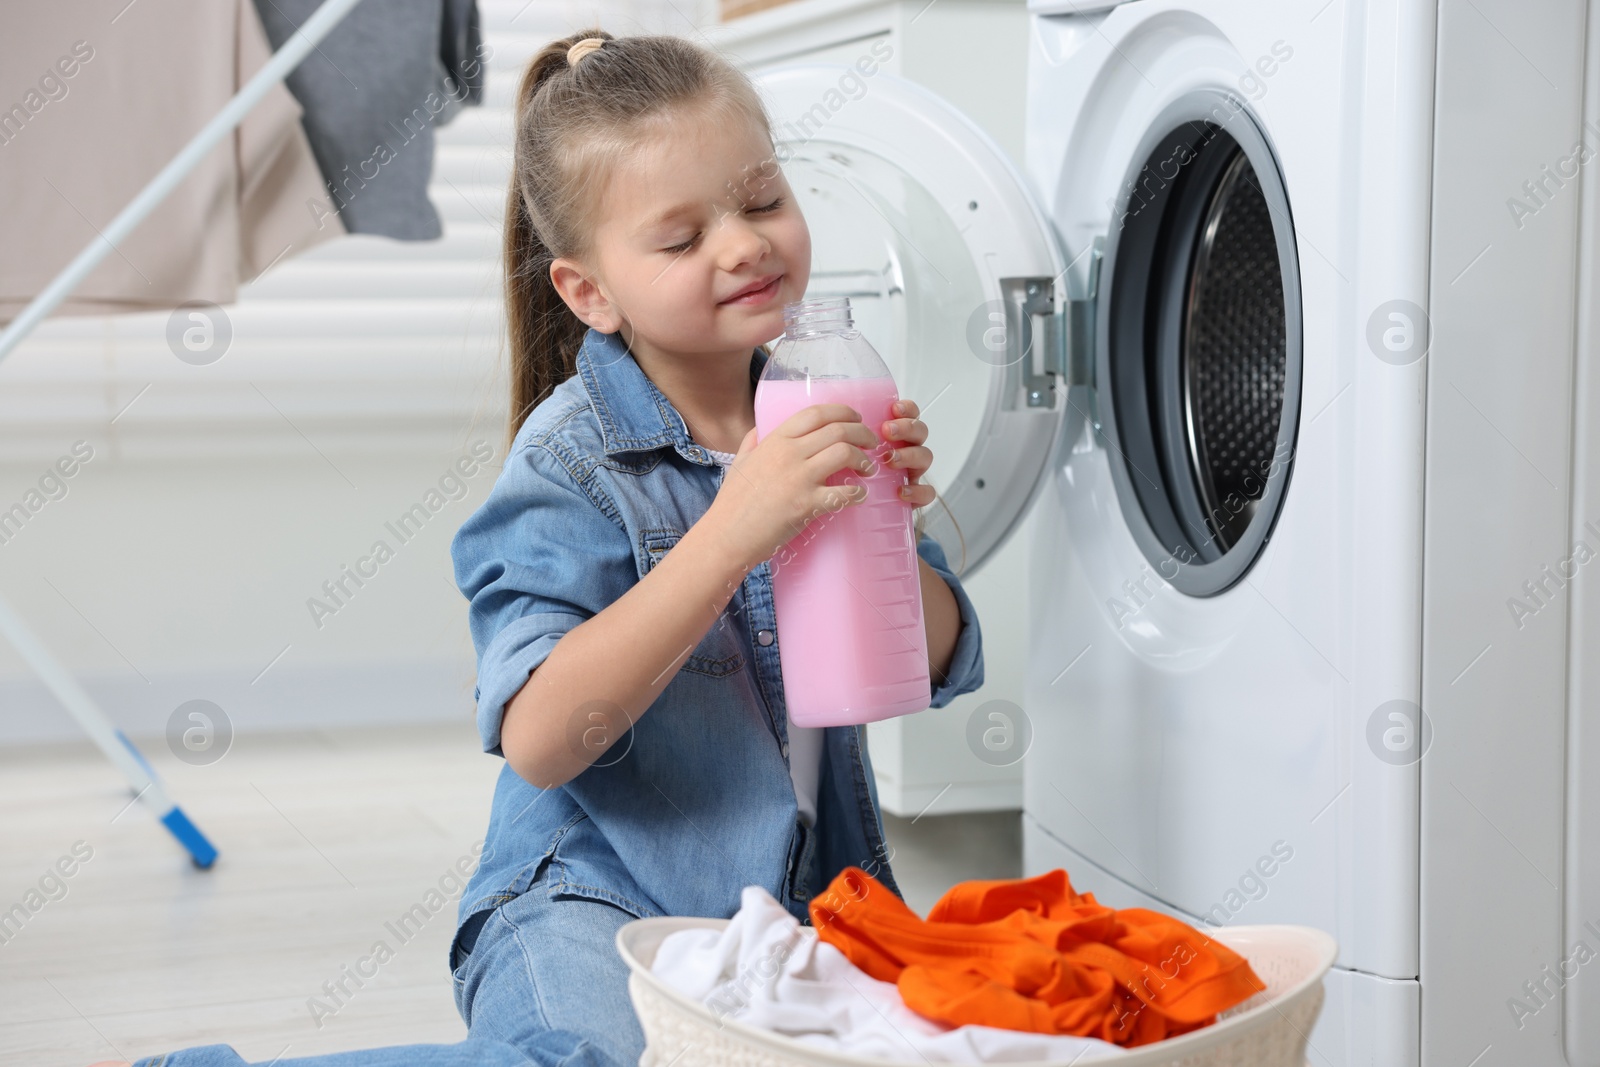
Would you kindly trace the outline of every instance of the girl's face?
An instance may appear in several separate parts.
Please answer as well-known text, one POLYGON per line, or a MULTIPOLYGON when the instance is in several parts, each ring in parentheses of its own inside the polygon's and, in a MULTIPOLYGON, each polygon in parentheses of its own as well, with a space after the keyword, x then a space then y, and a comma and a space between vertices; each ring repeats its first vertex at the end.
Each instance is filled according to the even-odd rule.
POLYGON ((672 121, 640 152, 636 161, 611 175, 600 210, 593 265, 560 258, 552 265, 552 278, 574 313, 602 332, 621 331, 631 349, 671 355, 748 352, 783 333, 783 306, 802 297, 809 279, 811 251, 808 229, 767 139, 753 124, 688 115, 672 121), (763 282, 766 286, 752 296, 738 298, 763 282))

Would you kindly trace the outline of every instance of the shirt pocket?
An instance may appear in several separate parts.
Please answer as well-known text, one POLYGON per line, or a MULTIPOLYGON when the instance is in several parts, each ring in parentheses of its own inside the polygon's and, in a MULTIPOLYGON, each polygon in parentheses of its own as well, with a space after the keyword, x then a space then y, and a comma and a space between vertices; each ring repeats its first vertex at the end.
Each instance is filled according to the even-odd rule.
MULTIPOLYGON (((725 609, 687 659, 681 665, 679 669, 713 677, 725 677, 743 669, 745 658, 736 629, 737 612, 731 607, 725 609)), ((644 553, 644 573, 648 573, 682 537, 682 532, 675 529, 659 527, 642 530, 640 537, 644 553)), ((729 605, 737 603, 740 595, 737 591, 729 605)))

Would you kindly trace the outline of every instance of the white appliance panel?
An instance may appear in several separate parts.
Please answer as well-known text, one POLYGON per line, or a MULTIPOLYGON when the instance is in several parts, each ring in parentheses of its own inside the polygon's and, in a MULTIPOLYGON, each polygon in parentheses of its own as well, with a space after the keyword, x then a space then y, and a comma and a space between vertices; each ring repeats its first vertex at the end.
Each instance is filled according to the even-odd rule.
POLYGON ((1240 5, 1134 4, 1091 24, 1072 18, 1038 18, 1030 72, 1028 165, 1071 260, 1114 225, 1115 202, 1145 131, 1168 104, 1199 87, 1231 91, 1248 104, 1275 150, 1292 206, 1304 313, 1301 424, 1288 493, 1270 542, 1242 582, 1216 597, 1185 597, 1160 580, 1130 536, 1109 477, 1106 440, 1080 437, 1058 453, 1049 503, 1059 518, 1042 521, 1033 566, 1061 578, 1031 608, 1036 653, 1027 689, 1039 757, 1025 768, 1025 806, 1058 836, 1144 892, 1197 915, 1215 906, 1250 865, 1280 839, 1296 849, 1263 905, 1267 921, 1300 921, 1335 933, 1343 964, 1399 980, 1416 977, 1416 768, 1380 764, 1366 752, 1367 715, 1383 699, 1417 692, 1421 439, 1420 373, 1374 374, 1356 360, 1359 338, 1338 330, 1365 278, 1357 264, 1382 263, 1385 277, 1365 284, 1422 295, 1423 286, 1394 276, 1425 266, 1427 172, 1389 171, 1381 192, 1360 188, 1348 148, 1362 138, 1394 139, 1428 119, 1430 100, 1375 100, 1358 75, 1344 72, 1348 32, 1336 10, 1309 28, 1300 14, 1240 5), (1362 230, 1344 223, 1352 203, 1382 195, 1380 219, 1415 215, 1411 225, 1362 230), (1251 100, 1239 79, 1254 70, 1262 88, 1251 100))

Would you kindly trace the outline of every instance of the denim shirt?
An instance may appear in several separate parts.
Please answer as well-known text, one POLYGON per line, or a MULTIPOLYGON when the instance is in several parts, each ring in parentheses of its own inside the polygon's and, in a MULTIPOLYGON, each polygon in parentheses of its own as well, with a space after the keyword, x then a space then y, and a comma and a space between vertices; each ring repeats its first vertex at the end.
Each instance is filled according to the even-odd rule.
MULTIPOLYGON (((561 786, 540 790, 504 764, 495 789, 483 856, 461 899, 457 937, 473 917, 472 938, 487 912, 528 889, 547 863, 550 869, 540 891, 608 902, 635 916, 733 916, 745 885, 761 885, 804 923, 808 901, 849 864, 862 867, 898 894, 888 861, 864 726, 826 727, 814 828, 800 818, 788 765, 788 732, 769 561, 751 569, 719 618, 645 713, 592 765, 561 786)), ((705 448, 692 440, 680 415, 634 360, 620 335, 588 330, 572 375, 529 414, 486 501, 458 530, 451 547, 457 585, 470 602, 469 623, 477 654, 477 718, 484 752, 500 756, 503 709, 567 631, 609 606, 646 575, 711 505, 725 473, 705 448)), ((950 585, 959 606, 961 626, 948 677, 931 689, 929 707, 938 708, 983 684, 981 636, 974 608, 936 541, 924 534, 916 550, 950 585)), ((751 380, 758 378, 767 354, 754 350, 751 380)))

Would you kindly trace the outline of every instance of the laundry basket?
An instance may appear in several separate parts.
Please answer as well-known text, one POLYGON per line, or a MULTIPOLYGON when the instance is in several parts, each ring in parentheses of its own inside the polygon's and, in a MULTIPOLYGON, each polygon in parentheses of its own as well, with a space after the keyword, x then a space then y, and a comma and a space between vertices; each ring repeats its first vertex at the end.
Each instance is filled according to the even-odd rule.
MULTIPOLYGON (((1323 978, 1336 956, 1336 942, 1327 934, 1311 928, 1285 925, 1235 926, 1208 931, 1208 935, 1244 956, 1268 989, 1222 1014, 1212 1026, 1118 1055, 1082 1058, 1075 1063, 1101 1062, 1110 1067, 1305 1067, 1305 1045, 1324 1001, 1323 978)), ((837 1054, 726 1017, 718 1018, 704 1005, 670 988, 649 970, 659 946, 668 934, 689 928, 722 929, 730 920, 659 916, 630 922, 617 931, 616 944, 630 971, 628 989, 648 1044, 639 1067, 893 1067, 907 1062, 837 1054)), ((1007 1067, 1052 1067, 1042 1062, 1007 1067)))

